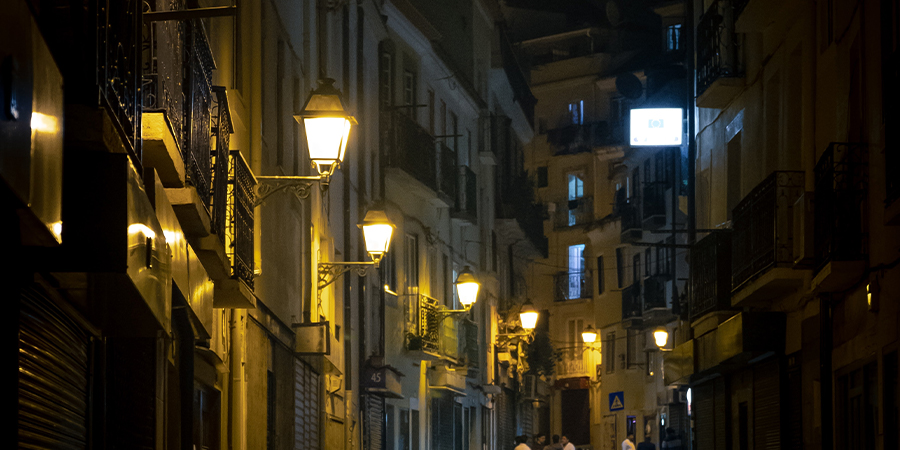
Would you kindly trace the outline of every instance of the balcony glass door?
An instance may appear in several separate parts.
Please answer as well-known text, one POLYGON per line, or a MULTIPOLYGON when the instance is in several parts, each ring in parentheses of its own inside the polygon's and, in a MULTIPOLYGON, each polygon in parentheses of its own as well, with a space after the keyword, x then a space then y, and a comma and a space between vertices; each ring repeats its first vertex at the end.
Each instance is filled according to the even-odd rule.
POLYGON ((568 173, 568 194, 567 198, 568 202, 568 226, 574 226, 578 220, 579 207, 584 196, 584 174, 581 172, 568 173))
POLYGON ((569 246, 568 255, 568 272, 569 276, 568 291, 568 299, 574 299, 581 298, 583 290, 583 276, 585 269, 585 264, 584 253, 585 245, 583 244, 569 246))

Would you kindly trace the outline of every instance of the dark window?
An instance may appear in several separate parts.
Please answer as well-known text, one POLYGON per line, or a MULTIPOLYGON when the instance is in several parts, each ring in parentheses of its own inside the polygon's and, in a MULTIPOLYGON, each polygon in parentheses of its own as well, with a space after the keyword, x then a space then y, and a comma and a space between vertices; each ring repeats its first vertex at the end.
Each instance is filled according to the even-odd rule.
POLYGON ((625 283, 624 278, 625 270, 624 263, 624 248, 616 248, 616 260, 617 282, 617 288, 623 288, 625 283))
POLYGON ((676 24, 670 25, 666 28, 666 51, 673 51, 680 50, 682 46, 681 35, 681 24, 676 24))
POLYGON ((395 438, 394 433, 395 423, 394 410, 394 406, 390 404, 385 404, 385 450, 395 450, 395 438))
POLYGON ((546 187, 548 186, 548 169, 545 165, 537 168, 537 184, 539 188, 546 187))
POLYGON ((598 276, 597 274, 598 296, 604 293, 604 281, 605 273, 604 275, 603 257, 598 255, 597 260, 597 270, 598 276))
POLYGON ((606 368, 606 373, 615 373, 616 341, 615 332, 607 333, 605 341, 602 345, 602 354, 603 364, 606 368))

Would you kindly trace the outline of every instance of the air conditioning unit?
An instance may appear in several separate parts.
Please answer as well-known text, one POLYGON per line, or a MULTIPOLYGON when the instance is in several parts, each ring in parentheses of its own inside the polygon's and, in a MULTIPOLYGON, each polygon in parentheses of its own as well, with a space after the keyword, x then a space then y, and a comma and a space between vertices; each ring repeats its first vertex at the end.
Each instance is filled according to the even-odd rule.
POLYGON ((681 398, 679 390, 677 387, 670 387, 665 390, 666 398, 666 404, 671 404, 682 403, 681 398))

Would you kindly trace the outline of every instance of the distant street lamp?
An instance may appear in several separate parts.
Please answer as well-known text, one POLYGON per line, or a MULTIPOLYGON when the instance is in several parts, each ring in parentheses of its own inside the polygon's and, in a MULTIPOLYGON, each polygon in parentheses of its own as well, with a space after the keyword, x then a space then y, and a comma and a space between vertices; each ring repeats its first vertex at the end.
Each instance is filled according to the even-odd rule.
POLYGON ((668 330, 664 327, 658 327, 653 333, 656 345, 661 349, 664 349, 668 341, 668 330))
POLYGON ((525 329, 530 331, 534 329, 536 325, 538 318, 538 312, 535 308, 531 301, 526 299, 526 302, 523 304, 519 314, 520 314, 520 318, 521 326, 525 329))
POLYGON ((597 337, 597 333, 590 324, 582 331, 581 337, 584 343, 594 343, 597 337))

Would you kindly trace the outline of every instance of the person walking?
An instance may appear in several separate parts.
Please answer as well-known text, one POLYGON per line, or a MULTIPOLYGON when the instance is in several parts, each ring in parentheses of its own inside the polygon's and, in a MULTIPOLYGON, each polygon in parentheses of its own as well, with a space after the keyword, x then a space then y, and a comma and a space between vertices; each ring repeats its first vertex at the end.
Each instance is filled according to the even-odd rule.
POLYGON ((575 446, 570 442, 566 435, 562 435, 561 438, 561 443, 563 446, 563 450, 575 450, 575 446))
POLYGON ((626 439, 622 441, 621 448, 623 450, 636 450, 634 444, 634 435, 633 433, 629 433, 626 438, 626 439))
POLYGON ((552 438, 552 442, 545 446, 543 450, 563 450, 563 444, 560 443, 560 436, 558 435, 553 435, 552 438))
POLYGON ((546 435, 542 433, 536 436, 534 440, 534 445, 532 446, 534 450, 543 450, 547 444, 546 439, 546 435))
POLYGON ((666 437, 659 447, 663 450, 683 450, 683 445, 681 440, 673 428, 670 427, 666 429, 666 437))
POLYGON ((514 448, 514 450, 531 450, 529 446, 526 443, 528 438, 524 435, 520 435, 515 438, 515 443, 517 444, 514 448))
POLYGON ((656 450, 656 446, 652 443, 652 439, 650 435, 646 435, 645 438, 644 442, 639 443, 637 446, 637 450, 656 450))

